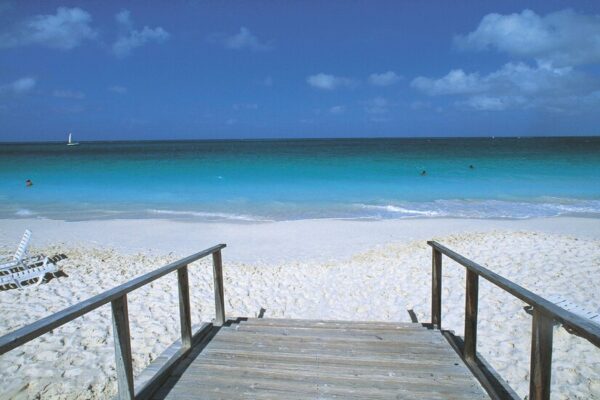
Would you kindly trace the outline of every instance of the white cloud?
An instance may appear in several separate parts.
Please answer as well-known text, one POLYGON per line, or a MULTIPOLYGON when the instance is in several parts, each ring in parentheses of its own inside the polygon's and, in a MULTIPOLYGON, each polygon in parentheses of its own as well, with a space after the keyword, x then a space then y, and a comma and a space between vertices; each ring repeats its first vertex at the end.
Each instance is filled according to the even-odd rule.
POLYGON ((122 31, 113 46, 113 51, 117 57, 124 57, 130 54, 133 49, 144 45, 149 42, 163 43, 170 37, 169 33, 161 27, 151 28, 146 26, 141 30, 137 30, 133 29, 133 24, 130 17, 130 13, 128 10, 124 10, 116 14, 115 18, 122 31))
POLYGON ((37 15, 30 18, 17 24, 10 30, 6 32, 0 33, 0 48, 8 48, 29 45, 38 45, 65 50, 70 50, 80 45, 83 41, 97 38, 97 32, 90 25, 92 19, 89 13, 79 8, 73 8, 59 7, 55 15, 37 15))
POLYGON ((446 76, 437 79, 422 77, 415 78, 411 84, 415 88, 431 96, 450 95, 465 95, 469 96, 466 100, 458 101, 458 104, 478 110, 498 111, 516 107, 543 107, 551 110, 553 104, 561 102, 564 108, 566 99, 571 99, 572 105, 576 106, 576 99, 598 89, 600 82, 593 78, 577 71, 570 67, 555 67, 547 63, 539 63, 534 67, 520 62, 506 64, 500 69, 487 75, 482 76, 476 73, 467 74, 462 70, 452 70, 446 76))
POLYGON ((377 86, 389 86, 395 84, 402 78, 392 71, 388 71, 383 73, 374 73, 369 76, 368 80, 370 84, 377 86))
POLYGON ((494 92, 504 94, 515 94, 532 95, 548 93, 558 95, 585 90, 588 84, 592 83, 588 77, 570 67, 554 67, 549 64, 539 64, 533 67, 521 62, 505 64, 501 69, 481 77, 478 73, 466 73, 460 69, 451 71, 444 77, 437 79, 422 77, 415 78, 410 85, 431 96, 494 92))
POLYGON ((569 9, 551 13, 541 16, 527 9, 519 13, 504 15, 494 13, 484 16, 476 30, 466 35, 455 37, 455 43, 459 48, 466 49, 482 50, 491 48, 518 57, 527 57, 561 66, 595 63, 600 61, 600 15, 584 15, 569 9))
POLYGON ((273 49, 273 44, 270 42, 264 42, 260 40, 246 27, 241 27, 238 33, 230 35, 219 33, 209 36, 209 41, 223 45, 226 48, 234 50, 242 50, 246 49, 254 51, 268 51, 273 49))
POLYGON ((345 112, 346 108, 345 106, 341 105, 335 105, 337 106, 332 106, 329 110, 330 113, 333 114, 342 114, 345 112))
POLYGON ((37 83, 35 78, 29 77, 24 77, 10 83, 2 85, 0 85, 0 93, 7 93, 21 95, 19 94, 24 94, 33 90, 37 83))
POLYGON ((340 87, 347 87, 355 85, 355 81, 351 79, 322 73, 318 74, 312 75, 306 78, 306 82, 311 86, 319 89, 326 90, 333 90, 340 87))
POLYGON ((64 90, 54 90, 53 92, 53 96, 61 98, 80 99, 86 98, 84 93, 80 91, 64 90))
POLYGON ((478 95, 469 98, 463 102, 458 102, 459 105, 464 105, 480 111, 501 111, 514 106, 523 106, 526 100, 521 96, 505 96, 495 97, 484 95, 478 95))
POLYGON ((123 28, 127 30, 129 30, 133 29, 133 24, 131 20, 131 14, 129 10, 123 10, 121 11, 115 15, 115 19, 119 25, 123 28))
POLYGON ((425 77, 417 77, 411 82, 411 86, 429 95, 435 95, 454 94, 479 92, 485 89, 486 83, 482 81, 480 77, 477 73, 467 74, 461 69, 456 69, 451 71, 445 76, 438 79, 433 79, 425 77))
POLYGON ((120 94, 125 94, 129 91, 128 90, 126 87, 118 85, 113 85, 109 87, 108 86, 108 90, 115 93, 120 94))
POLYGON ((366 101, 365 104, 365 111, 369 114, 380 115, 389 113, 389 102, 385 98, 381 97, 376 97, 366 101))

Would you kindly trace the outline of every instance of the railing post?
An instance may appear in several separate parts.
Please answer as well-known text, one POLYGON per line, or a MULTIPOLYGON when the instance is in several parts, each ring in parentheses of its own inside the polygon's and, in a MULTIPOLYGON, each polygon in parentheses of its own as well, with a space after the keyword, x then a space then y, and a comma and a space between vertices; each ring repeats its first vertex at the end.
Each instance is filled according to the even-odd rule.
POLYGON ((128 312, 127 301, 127 295, 125 294, 111 301, 115 355, 118 389, 117 399, 122 400, 134 400, 134 387, 130 336, 128 312))
POLYGON ((222 266, 222 262, 221 251, 219 250, 212 254, 213 260, 213 273, 214 279, 215 301, 215 308, 216 312, 215 325, 220 327, 225 321, 224 298, 223 281, 222 266))
POLYGON ((464 354, 465 359, 473 361, 476 359, 477 325, 478 303, 478 281, 479 277, 477 273, 467 269, 466 276, 466 288, 465 311, 464 342, 464 354))
POLYGON ((432 309, 431 313, 432 319, 432 324, 434 328, 441 329, 441 306, 442 284, 442 253, 432 247, 432 309))
POLYGON ((180 322, 181 332, 182 348, 187 349, 191 348, 192 335, 190 302, 189 289, 188 268, 187 264, 177 270, 178 279, 179 299, 180 322))
POLYGON ((532 330, 531 362, 530 369, 530 389, 529 400, 549 400, 551 388, 551 370, 552 356, 553 334, 553 319, 540 312, 534 307, 533 311, 532 330))

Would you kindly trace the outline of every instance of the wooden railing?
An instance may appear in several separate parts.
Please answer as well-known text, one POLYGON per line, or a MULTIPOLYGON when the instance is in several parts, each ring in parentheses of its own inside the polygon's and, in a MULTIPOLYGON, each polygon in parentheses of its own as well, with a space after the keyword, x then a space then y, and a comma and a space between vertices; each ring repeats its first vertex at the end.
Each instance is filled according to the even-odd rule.
MULTIPOLYGON (((600 348, 600 327, 589 320, 581 317, 568 311, 451 250, 434 241, 427 242, 432 248, 432 324, 434 328, 441 329, 442 321, 441 305, 442 285, 442 255, 446 256, 460 264, 466 268, 466 289, 464 335, 464 342, 458 347, 466 363, 476 376, 489 375, 482 370, 481 361, 477 356, 477 333, 478 291, 479 277, 483 278, 533 307, 532 335, 529 400, 546 400, 550 398, 551 371, 553 332, 553 322, 557 321, 570 331, 588 340, 596 346, 600 348)), ((504 398, 503 389, 492 384, 491 391, 492 397, 504 398)))
MULTIPOLYGON (((106 304, 111 302, 116 366, 118 385, 118 400, 131 400, 143 393, 145 388, 134 389, 129 320, 127 305, 127 294, 172 272, 177 271, 179 295, 179 304, 181 332, 181 347, 165 364, 154 378, 158 380, 163 378, 170 370, 169 366, 174 366, 177 362, 188 354, 192 346, 192 341, 213 325, 220 326, 225 322, 222 264, 221 250, 227 245, 220 244, 169 264, 125 283, 121 285, 12 332, 0 338, 0 355, 5 353, 106 304), (213 323, 206 325, 192 336, 188 272, 188 264, 210 255, 213 259, 213 267, 216 317, 213 323)), ((156 387, 156 382, 150 381, 145 383, 145 387, 156 387)))

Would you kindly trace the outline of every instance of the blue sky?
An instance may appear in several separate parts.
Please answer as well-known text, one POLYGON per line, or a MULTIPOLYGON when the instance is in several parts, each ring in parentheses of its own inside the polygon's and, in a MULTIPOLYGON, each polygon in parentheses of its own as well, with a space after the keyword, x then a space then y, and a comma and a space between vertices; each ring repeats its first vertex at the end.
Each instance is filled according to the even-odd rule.
POLYGON ((595 135, 600 131, 600 1, 546 1, 533 2, 515 1, 432 2, 362 1, 299 2, 228 2, 198 1, 156 2, 0 1, 0 141, 64 140, 70 130, 78 140, 315 137, 595 135))

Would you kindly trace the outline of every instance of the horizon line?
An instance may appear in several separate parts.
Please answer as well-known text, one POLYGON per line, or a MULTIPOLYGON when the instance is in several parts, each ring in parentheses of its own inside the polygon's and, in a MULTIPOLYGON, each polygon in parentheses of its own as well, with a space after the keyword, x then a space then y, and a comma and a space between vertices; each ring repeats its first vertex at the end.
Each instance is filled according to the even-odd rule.
MULTIPOLYGON (((494 135, 486 136, 386 136, 364 137, 279 137, 270 138, 268 137, 250 138, 208 138, 186 139, 120 139, 104 140, 100 139, 88 140, 78 140, 78 143, 115 143, 138 142, 197 142, 204 141, 208 142, 229 141, 291 141, 348 140, 353 140, 410 139, 434 140, 447 139, 518 139, 525 138, 529 139, 534 138, 589 138, 600 137, 600 134, 584 134, 582 135, 572 135, 568 136, 562 135, 518 135, 498 136, 494 135)), ((67 143, 63 140, 30 140, 26 141, 12 140, 0 141, 0 144, 56 144, 67 143)))

